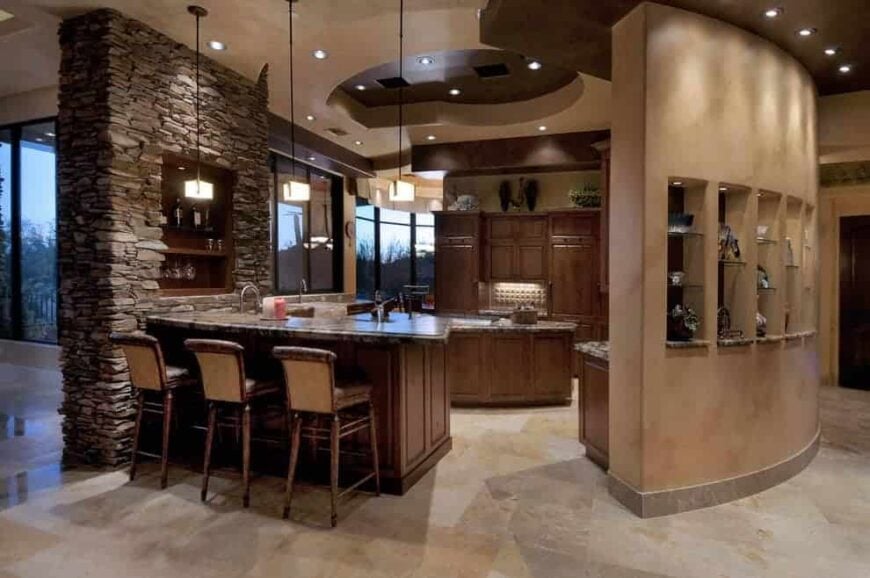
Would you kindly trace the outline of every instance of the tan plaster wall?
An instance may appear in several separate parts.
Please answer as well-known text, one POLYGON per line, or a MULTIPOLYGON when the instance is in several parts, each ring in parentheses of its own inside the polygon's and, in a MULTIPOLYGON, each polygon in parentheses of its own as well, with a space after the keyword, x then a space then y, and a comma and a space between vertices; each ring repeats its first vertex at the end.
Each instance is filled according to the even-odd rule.
MULTIPOLYGON (((641 491, 672 489, 750 473, 790 457, 810 443, 817 430, 818 367, 814 340, 726 349, 715 346, 717 193, 719 182, 750 187, 754 192, 766 190, 797 197, 815 206, 818 192, 816 92, 810 76, 796 61, 766 41, 724 23, 682 10, 644 3, 614 29, 613 199, 611 241, 614 253, 627 256, 611 261, 611 472, 641 491), (709 348, 686 351, 666 350, 667 186, 669 177, 707 181, 705 213, 697 215, 705 227, 705 335, 714 342, 709 348), (639 459, 637 445, 638 429, 641 438, 639 459)), ((751 266, 754 247, 747 247, 751 266)))
POLYGON ((820 306, 819 325, 820 367, 822 383, 826 385, 837 385, 839 374, 838 356, 839 352, 839 281, 840 259, 839 243, 840 231, 840 218, 851 216, 870 215, 870 184, 834 187, 822 189, 819 196, 820 207, 819 222, 820 249, 822 257, 820 261, 820 306))

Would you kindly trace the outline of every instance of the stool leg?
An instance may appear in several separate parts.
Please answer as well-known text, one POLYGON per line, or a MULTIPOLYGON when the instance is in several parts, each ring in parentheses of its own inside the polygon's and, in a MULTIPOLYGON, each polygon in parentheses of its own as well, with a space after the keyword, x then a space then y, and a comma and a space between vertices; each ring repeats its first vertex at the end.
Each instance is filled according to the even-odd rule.
POLYGON ((135 479, 137 464, 137 459, 139 442, 144 403, 144 392, 140 390, 138 393, 138 404, 135 422, 133 439, 130 474, 130 482, 135 479))
POLYGON ((302 418, 297 412, 292 419, 292 430, 291 449, 285 493, 285 501, 283 513, 283 519, 289 518, 293 488, 300 447, 302 423, 302 418))
POLYGON ((372 465, 375 477, 376 495, 380 496, 380 480, 379 465, 378 446, 376 422, 374 404, 370 401, 369 406, 370 432, 370 439, 372 458, 372 465))
POLYGON ((244 488, 243 501, 243 505, 245 508, 249 507, 250 499, 250 454, 251 432, 251 426, 250 405, 246 404, 243 409, 242 420, 243 456, 243 484, 244 488))
POLYGON ((173 405, 173 392, 169 390, 164 391, 163 408, 163 421, 162 442, 161 465, 161 489, 165 489, 167 485, 168 471, 168 464, 169 442, 171 430, 173 405))
POLYGON ((331 483, 331 527, 337 526, 337 502, 338 488, 339 466, 339 436, 340 422, 339 417, 336 413, 332 420, 330 437, 331 483))
POLYGON ((217 407, 214 402, 209 402, 208 425, 205 446, 205 453, 203 469, 203 477, 201 493, 201 501, 205 502, 207 494, 210 470, 211 455, 215 431, 216 427, 217 407))

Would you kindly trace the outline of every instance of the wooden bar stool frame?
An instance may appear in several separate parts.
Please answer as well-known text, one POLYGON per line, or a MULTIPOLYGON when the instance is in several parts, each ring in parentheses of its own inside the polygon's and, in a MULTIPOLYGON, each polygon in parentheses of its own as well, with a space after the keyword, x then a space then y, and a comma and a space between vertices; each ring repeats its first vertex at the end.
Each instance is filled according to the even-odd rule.
POLYGON ((135 480, 138 462, 137 458, 141 455, 161 460, 161 489, 165 489, 168 481, 168 459, 171 431, 173 422, 174 390, 180 387, 196 384, 196 380, 190 377, 187 369, 166 365, 159 342, 155 337, 142 333, 120 333, 114 332, 109 335, 110 342, 122 348, 127 361, 131 383, 137 391, 137 406, 131 454, 130 481, 135 480), (162 416, 162 433, 161 454, 156 454, 139 450, 142 420, 144 412, 162 416), (162 398, 160 402, 146 400, 146 392, 160 393, 162 398))
POLYGON ((246 377, 244 358, 244 348, 239 344, 229 341, 206 339, 187 339, 184 346, 194 353, 200 368, 205 396, 208 402, 208 422, 204 454, 201 500, 205 501, 207 497, 211 462, 215 433, 218 426, 228 423, 238 430, 240 422, 242 437, 242 459, 243 505, 246 509, 250 504, 251 409, 251 402, 257 399, 280 393, 278 385, 272 382, 259 381, 246 377), (234 419, 219 425, 219 411, 223 408, 234 408, 234 419))
POLYGON ((376 495, 380 496, 380 479, 376 419, 370 385, 355 385, 343 388, 336 386, 335 367, 336 355, 331 351, 301 347, 275 347, 272 354, 281 361, 284 370, 287 393, 287 412, 291 433, 290 455, 286 485, 283 516, 286 520, 289 516, 302 435, 316 443, 320 441, 329 441, 330 458, 331 526, 337 526, 337 502, 341 498, 374 478, 376 495), (339 492, 339 461, 341 440, 363 430, 369 431, 372 472, 363 477, 339 492), (367 412, 360 414, 349 411, 362 405, 368 405, 367 412), (320 417, 329 418, 330 424, 328 428, 319 426, 320 417), (311 418, 315 425, 304 425, 305 418, 311 418))

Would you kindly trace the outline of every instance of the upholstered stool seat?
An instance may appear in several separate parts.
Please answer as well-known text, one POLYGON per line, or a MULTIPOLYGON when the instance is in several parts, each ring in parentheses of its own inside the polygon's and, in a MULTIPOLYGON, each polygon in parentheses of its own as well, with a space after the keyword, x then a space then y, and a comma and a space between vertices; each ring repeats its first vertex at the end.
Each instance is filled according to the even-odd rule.
POLYGON ((121 347, 127 360, 131 384, 138 390, 137 401, 137 412, 134 431, 130 473, 131 481, 135 479, 138 455, 161 458, 161 488, 166 488, 168 473, 168 456, 174 404, 174 389, 197 384, 197 380, 193 378, 187 368, 166 365, 158 340, 151 336, 141 333, 113 333, 109 336, 111 342, 121 347), (139 447, 142 418, 145 412, 162 415, 163 425, 161 455, 155 455, 140 451, 139 447), (146 397, 146 391, 150 394, 159 394, 161 398, 160 402, 149 401, 146 397))
POLYGON ((215 431, 218 426, 218 417, 227 417, 219 414, 220 409, 235 414, 235 419, 231 422, 234 427, 241 426, 242 440, 242 471, 244 491, 243 502, 244 507, 248 507, 250 502, 250 457, 251 435, 251 409, 253 401, 281 395, 280 385, 274 381, 255 380, 245 375, 244 348, 239 344, 230 341, 203 339, 187 339, 185 343, 186 348, 194 353, 200 368, 205 396, 209 403, 207 433, 204 460, 201 500, 206 501, 210 474, 211 456, 215 431))
POLYGON ((337 499, 374 478, 376 493, 380 495, 380 482, 378 458, 378 442, 371 384, 365 383, 358 374, 340 383, 336 383, 335 365, 336 355, 330 351, 298 347, 275 347, 272 354, 281 361, 285 375, 288 417, 291 423, 291 446, 283 514, 286 519, 289 515, 300 444, 303 435, 312 440, 330 440, 331 522, 333 528, 337 523, 337 499), (339 471, 340 439, 368 430, 368 434, 372 463, 372 472, 358 480, 339 493, 339 471), (330 428, 319 427, 321 418, 330 420, 330 428), (354 411, 357 407, 365 411, 354 411))

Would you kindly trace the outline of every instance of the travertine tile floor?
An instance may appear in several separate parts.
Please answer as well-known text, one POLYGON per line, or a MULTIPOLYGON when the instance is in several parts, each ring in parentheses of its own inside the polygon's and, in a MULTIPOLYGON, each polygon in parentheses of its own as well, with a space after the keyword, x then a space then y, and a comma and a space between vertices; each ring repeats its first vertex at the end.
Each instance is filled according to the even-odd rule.
POLYGON ((242 510, 236 477, 217 478, 210 503, 199 503, 199 475, 179 467, 171 469, 169 489, 159 492, 157 470, 149 465, 135 483, 128 483, 125 472, 59 471, 58 375, 0 365, 0 444, 0 577, 139 577, 403 576, 516 578, 697 576, 702 577, 747 576, 870 577, 870 393, 827 389, 822 392, 825 444, 809 468, 788 482, 759 495, 714 508, 658 519, 638 520, 607 495, 604 474, 584 458, 577 442, 575 408, 510 411, 455 411, 452 422, 455 449, 405 497, 354 497, 344 508, 338 529, 329 531, 327 493, 317 489, 298 492, 292 522, 279 519, 281 480, 263 477, 254 481, 252 509, 242 510))

